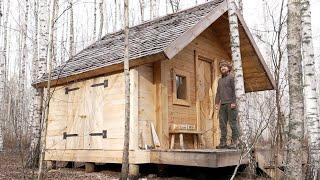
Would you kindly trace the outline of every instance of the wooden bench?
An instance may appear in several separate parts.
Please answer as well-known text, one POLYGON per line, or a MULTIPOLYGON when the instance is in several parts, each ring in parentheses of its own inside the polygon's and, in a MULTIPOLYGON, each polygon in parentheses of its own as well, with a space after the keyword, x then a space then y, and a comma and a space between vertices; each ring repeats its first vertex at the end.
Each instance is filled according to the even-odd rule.
POLYGON ((198 149, 199 145, 199 141, 201 145, 203 143, 202 136, 203 133, 201 131, 187 130, 172 130, 174 131, 169 131, 169 135, 171 140, 170 145, 170 149, 174 149, 175 140, 175 136, 178 135, 179 135, 180 148, 182 149, 186 149, 184 147, 184 136, 185 134, 189 134, 193 136, 194 144, 194 149, 198 149))

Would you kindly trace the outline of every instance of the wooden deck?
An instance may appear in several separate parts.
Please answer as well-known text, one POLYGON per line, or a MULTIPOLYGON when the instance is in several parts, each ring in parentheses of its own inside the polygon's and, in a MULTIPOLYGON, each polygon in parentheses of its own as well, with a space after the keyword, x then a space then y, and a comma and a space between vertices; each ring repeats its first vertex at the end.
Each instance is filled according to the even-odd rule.
MULTIPOLYGON (((155 149, 153 150, 130 150, 129 161, 133 164, 161 164, 174 165, 191 166, 204 167, 217 168, 222 167, 233 166, 238 165, 241 153, 239 150, 223 149, 167 149, 163 150, 159 149, 155 149)), ((95 150, 46 150, 45 156, 45 160, 50 161, 67 161, 82 162, 105 163, 122 163, 122 150, 95 150)), ((256 149, 255 152, 257 160, 260 162, 262 157, 263 162, 262 166, 267 166, 271 160, 270 154, 270 150, 266 149, 256 149)), ((248 163, 248 159, 244 158, 241 162, 242 165, 248 163)))
MULTIPOLYGON (((189 149, 183 150, 175 149, 173 150, 150 150, 150 162, 156 164, 180 165, 187 166, 209 167, 213 168, 224 167, 238 165, 241 152, 237 150, 221 149, 189 149)), ((240 164, 244 164, 248 163, 248 159, 243 159, 240 164)))

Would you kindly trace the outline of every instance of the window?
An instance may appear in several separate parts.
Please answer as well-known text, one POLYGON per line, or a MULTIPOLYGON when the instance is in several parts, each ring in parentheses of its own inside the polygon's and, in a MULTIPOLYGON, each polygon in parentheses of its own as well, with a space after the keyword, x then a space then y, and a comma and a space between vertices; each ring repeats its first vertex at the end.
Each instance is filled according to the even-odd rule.
POLYGON ((177 99, 181 99, 185 100, 187 99, 186 84, 186 78, 185 76, 177 75, 176 76, 176 97, 177 99))
POLYGON ((190 94, 189 92, 190 88, 189 77, 188 73, 185 72, 177 69, 173 69, 172 72, 173 72, 172 76, 173 75, 172 79, 173 81, 173 94, 172 92, 173 100, 173 104, 177 105, 190 106, 190 100, 189 96, 190 94))

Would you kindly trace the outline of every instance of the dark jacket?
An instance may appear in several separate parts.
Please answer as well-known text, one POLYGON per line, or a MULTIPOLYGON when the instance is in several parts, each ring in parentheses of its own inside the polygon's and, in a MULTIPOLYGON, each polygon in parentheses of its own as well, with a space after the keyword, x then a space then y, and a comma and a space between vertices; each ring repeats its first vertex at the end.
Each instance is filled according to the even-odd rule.
POLYGON ((225 104, 236 103, 235 88, 233 75, 229 73, 229 74, 224 76, 219 79, 218 84, 215 101, 215 104, 219 104, 221 100, 221 104, 225 104))

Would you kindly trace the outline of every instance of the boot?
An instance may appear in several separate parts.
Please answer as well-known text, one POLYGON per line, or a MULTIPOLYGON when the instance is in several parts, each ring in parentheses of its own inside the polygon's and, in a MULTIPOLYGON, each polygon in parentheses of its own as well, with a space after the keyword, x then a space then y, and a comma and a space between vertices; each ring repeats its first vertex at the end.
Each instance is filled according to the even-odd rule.
POLYGON ((220 142, 220 143, 217 147, 216 145, 216 149, 227 149, 228 147, 226 143, 224 142, 220 142))
POLYGON ((228 144, 228 149, 240 149, 240 142, 237 140, 232 140, 231 144, 229 146, 228 144))

